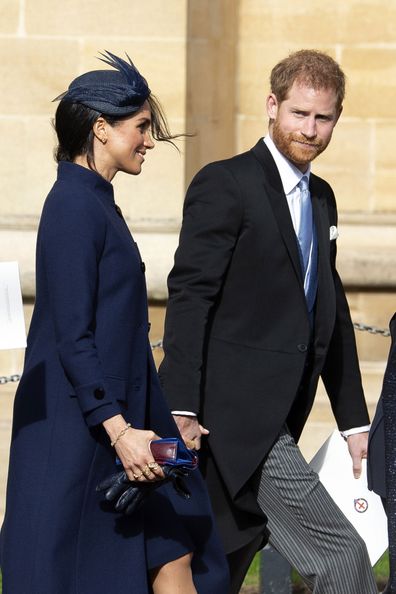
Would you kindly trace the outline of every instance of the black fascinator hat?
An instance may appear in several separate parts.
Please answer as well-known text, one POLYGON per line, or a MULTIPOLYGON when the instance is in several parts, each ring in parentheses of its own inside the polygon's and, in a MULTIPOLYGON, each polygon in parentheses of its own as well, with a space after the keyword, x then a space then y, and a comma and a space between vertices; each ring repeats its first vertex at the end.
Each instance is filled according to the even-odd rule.
POLYGON ((128 62, 106 50, 99 59, 114 68, 116 70, 98 70, 88 72, 79 76, 70 83, 68 90, 57 97, 54 101, 63 100, 84 105, 105 115, 122 117, 137 112, 149 96, 150 92, 147 82, 134 65, 127 54, 128 62))

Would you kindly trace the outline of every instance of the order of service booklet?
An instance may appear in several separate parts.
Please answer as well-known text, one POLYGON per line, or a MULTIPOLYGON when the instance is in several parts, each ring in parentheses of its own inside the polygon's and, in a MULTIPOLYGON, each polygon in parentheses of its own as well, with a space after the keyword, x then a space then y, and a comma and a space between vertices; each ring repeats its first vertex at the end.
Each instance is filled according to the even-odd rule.
POLYGON ((367 489, 367 461, 363 458, 361 478, 357 479, 353 478, 352 465, 352 460, 349 453, 347 444, 338 430, 335 430, 321 447, 310 462, 311 468, 318 473, 321 481, 335 502, 352 524, 365 542, 372 565, 376 563, 388 547, 387 518, 380 497, 367 489))
POLYGON ((10 262, 0 262, 0 350, 9 349, 22 348, 26 347, 26 334, 23 310, 22 298, 18 264, 15 260, 10 262))

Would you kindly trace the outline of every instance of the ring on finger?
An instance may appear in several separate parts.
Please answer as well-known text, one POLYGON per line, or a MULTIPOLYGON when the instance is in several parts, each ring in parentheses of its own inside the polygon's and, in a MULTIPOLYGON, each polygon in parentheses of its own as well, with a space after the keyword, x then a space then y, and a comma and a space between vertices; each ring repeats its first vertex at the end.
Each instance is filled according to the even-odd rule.
POLYGON ((144 474, 144 472, 141 472, 141 473, 137 475, 138 474, 133 473, 133 476, 135 480, 137 480, 141 478, 144 474))
POLYGON ((149 463, 148 463, 147 467, 151 470, 156 470, 159 466, 157 462, 151 462, 149 463))
POLYGON ((148 466, 147 464, 143 469, 142 472, 143 473, 145 477, 147 477, 151 476, 152 473, 149 467, 148 466))

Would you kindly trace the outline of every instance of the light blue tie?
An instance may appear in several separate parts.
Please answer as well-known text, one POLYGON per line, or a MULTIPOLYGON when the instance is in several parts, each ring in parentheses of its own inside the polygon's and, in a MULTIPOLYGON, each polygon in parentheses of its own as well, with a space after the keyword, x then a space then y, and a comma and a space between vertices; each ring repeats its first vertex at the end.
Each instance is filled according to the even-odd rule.
POLYGON ((308 187, 308 178, 303 175, 298 185, 300 192, 300 224, 298 234, 298 240, 300 245, 303 268, 303 275, 305 278, 306 271, 308 266, 313 236, 313 230, 312 207, 310 193, 308 187))
POLYGON ((300 256, 304 282, 304 290, 311 327, 313 327, 313 310, 316 299, 317 285, 317 278, 318 250, 315 226, 313 219, 312 205, 311 198, 308 186, 308 178, 303 176, 298 185, 301 197, 300 204, 300 225, 298 235, 298 240, 300 248, 300 256), (310 252, 312 255, 309 270, 307 270, 309 264, 310 252))

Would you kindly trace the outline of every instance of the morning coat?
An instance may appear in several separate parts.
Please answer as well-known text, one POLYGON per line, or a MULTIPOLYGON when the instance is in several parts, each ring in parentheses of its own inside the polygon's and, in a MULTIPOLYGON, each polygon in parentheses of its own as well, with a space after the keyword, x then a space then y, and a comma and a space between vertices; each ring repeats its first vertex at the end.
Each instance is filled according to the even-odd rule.
POLYGON ((386 500, 387 496, 387 488, 385 456, 386 450, 386 440, 389 439, 389 450, 393 444, 393 439, 390 435, 386 438, 385 422, 384 415, 384 398, 387 398, 385 405, 389 418, 388 422, 389 426, 389 432, 393 431, 396 420, 392 409, 394 400, 392 386, 391 390, 384 380, 388 382, 394 378, 396 374, 396 314, 394 314, 389 323, 391 341, 381 394, 378 401, 374 417, 371 426, 369 435, 368 450, 367 469, 368 487, 386 500))
POLYGON ((45 202, 38 232, 36 271, 36 301, 28 338, 24 370, 15 398, 6 510, 1 536, 0 553, 4 594, 148 594, 146 547, 154 546, 149 555, 160 563, 164 562, 173 545, 183 547, 185 535, 187 549, 196 551, 193 568, 198 591, 203 594, 210 591, 227 593, 227 578, 224 557, 213 529, 207 495, 198 470, 188 481, 193 497, 187 503, 166 486, 156 491, 154 506, 159 502, 163 520, 151 527, 149 540, 144 538, 145 527, 150 525, 150 515, 141 510, 128 519, 115 513, 102 502, 103 496, 95 491, 96 485, 115 470, 115 453, 101 424, 103 420, 120 412, 136 428, 150 428, 162 437, 177 435, 177 430, 161 393, 148 339, 147 301, 143 262, 125 222, 115 206, 112 185, 95 172, 68 162, 60 162, 57 180, 45 202), (180 534, 174 526, 179 526, 175 508, 182 518, 180 534), (172 526, 172 534, 166 531, 168 519, 172 526))
POLYGON ((314 174, 310 174, 310 190, 318 242, 318 287, 312 336, 306 305, 297 241, 278 170, 265 142, 261 138, 251 150, 230 159, 209 164, 197 174, 187 192, 179 246, 175 255, 175 263, 168 280, 169 294, 164 340, 165 357, 160 367, 160 380, 171 409, 196 412, 204 426, 210 431, 203 454, 206 459, 206 478, 224 545, 228 553, 240 548, 265 530, 265 516, 258 507, 255 494, 257 471, 285 423, 297 441, 312 407, 319 376, 323 378, 338 426, 341 430, 368 424, 369 420, 362 389, 353 328, 343 288, 335 266, 336 252, 337 210, 334 195, 329 185, 314 174))

